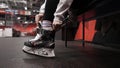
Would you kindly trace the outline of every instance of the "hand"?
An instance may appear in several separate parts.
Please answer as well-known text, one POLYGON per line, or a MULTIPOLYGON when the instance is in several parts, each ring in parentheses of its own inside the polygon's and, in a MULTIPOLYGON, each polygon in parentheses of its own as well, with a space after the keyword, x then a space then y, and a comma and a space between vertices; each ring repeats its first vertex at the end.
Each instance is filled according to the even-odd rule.
POLYGON ((35 21, 38 27, 39 20, 40 21, 41 21, 43 17, 43 14, 37 14, 35 17, 35 21))
POLYGON ((61 29, 61 27, 62 21, 53 21, 53 30, 57 31, 61 29))

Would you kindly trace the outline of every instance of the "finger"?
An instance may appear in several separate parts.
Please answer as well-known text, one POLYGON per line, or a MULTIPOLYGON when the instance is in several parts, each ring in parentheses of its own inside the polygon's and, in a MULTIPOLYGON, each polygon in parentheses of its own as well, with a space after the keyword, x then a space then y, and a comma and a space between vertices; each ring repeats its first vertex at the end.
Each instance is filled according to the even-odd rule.
POLYGON ((61 29, 61 25, 55 24, 53 26, 53 30, 57 31, 61 29))

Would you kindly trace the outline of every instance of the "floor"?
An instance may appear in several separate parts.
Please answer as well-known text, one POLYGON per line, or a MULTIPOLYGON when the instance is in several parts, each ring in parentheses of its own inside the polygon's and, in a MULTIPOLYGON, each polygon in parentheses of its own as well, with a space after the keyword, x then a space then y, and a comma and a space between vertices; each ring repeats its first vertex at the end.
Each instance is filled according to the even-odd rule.
POLYGON ((25 41, 31 38, 32 37, 19 37, 21 38, 16 37, 14 38, 0 38, 0 68, 120 68, 120 49, 117 49, 109 47, 102 47, 104 46, 88 43, 85 44, 85 48, 84 46, 83 48, 80 41, 70 41, 68 42, 68 46, 67 49, 64 45, 64 41, 58 40, 56 40, 56 45, 55 49, 56 57, 54 58, 48 58, 36 56, 27 54, 22 51, 22 49, 24 41, 25 41))

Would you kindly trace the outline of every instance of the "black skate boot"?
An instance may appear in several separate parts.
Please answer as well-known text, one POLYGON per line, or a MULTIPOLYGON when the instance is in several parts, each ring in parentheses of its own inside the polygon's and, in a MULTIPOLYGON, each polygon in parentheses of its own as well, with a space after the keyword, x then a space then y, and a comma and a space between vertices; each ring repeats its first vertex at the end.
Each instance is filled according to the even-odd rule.
POLYGON ((41 32, 42 35, 40 39, 34 42, 26 42, 23 44, 29 47, 38 48, 44 47, 47 48, 54 48, 55 44, 54 40, 55 32, 56 31, 52 31, 42 29, 38 31, 42 31, 41 32))

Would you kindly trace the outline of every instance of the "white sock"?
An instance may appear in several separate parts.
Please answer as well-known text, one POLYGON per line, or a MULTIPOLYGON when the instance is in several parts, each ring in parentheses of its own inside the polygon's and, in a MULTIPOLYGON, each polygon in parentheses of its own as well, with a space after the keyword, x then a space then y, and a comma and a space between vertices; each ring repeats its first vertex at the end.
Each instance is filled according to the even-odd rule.
POLYGON ((49 30, 53 30, 52 26, 52 22, 47 20, 43 20, 42 24, 41 22, 42 29, 49 30))

